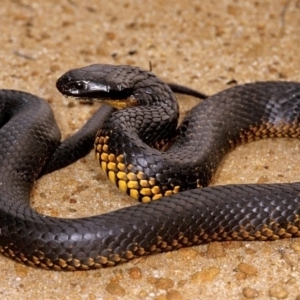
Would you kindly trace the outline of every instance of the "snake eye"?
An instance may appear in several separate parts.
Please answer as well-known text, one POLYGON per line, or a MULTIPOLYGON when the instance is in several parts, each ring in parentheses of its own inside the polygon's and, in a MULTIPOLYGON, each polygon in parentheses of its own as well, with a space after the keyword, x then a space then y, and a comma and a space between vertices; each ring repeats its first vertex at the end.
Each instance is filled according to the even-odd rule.
POLYGON ((75 81, 73 84, 73 89, 79 90, 83 90, 86 89, 87 84, 83 81, 75 81))
POLYGON ((79 80, 81 81, 74 81, 70 82, 67 84, 65 92, 68 93, 72 95, 78 95, 86 92, 87 91, 89 82, 87 81, 79 80))

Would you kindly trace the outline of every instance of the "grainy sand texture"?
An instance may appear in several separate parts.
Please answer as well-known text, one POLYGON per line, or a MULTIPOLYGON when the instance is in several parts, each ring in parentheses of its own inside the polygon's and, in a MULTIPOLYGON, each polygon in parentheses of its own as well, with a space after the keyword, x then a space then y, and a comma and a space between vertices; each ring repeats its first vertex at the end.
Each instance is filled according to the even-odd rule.
MULTIPOLYGON (((55 87, 56 79, 67 70, 95 63, 128 64, 148 69, 151 61, 153 71, 164 80, 184 84, 209 94, 228 88, 233 82, 242 83, 263 80, 287 80, 300 81, 300 0, 274 0, 252 1, 231 0, 173 1, 95 0, 83 1, 1 0, 0 11, 0 58, 1 64, 0 87, 29 91, 44 98, 51 104, 64 138, 72 134, 96 111, 98 105, 83 105, 62 97, 55 87)), ((0 295, 1 299, 146 299, 150 300, 213 299, 300 299, 300 239, 271 242, 220 242, 134 260, 117 267, 85 272, 55 272, 27 267, 1 256, 0 261, 1 284, 0 295)), ((43 178, 36 183, 32 195, 32 204, 37 211, 53 216, 68 217, 72 218, 97 214, 135 204, 134 200, 130 199, 111 184, 100 171, 92 153, 73 165, 43 178)), ((279 182, 290 182, 299 180, 299 140, 280 139, 261 141, 240 147, 226 156, 212 184, 279 182)), ((183 114, 198 101, 190 97, 179 97, 181 110, 183 114)))

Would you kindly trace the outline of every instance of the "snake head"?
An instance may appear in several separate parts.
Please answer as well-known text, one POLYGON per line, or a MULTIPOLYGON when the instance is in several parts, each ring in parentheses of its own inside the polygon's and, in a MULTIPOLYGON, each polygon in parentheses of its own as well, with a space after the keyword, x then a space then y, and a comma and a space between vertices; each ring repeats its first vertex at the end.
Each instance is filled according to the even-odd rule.
POLYGON ((120 68, 110 65, 104 65, 96 64, 81 68, 70 70, 59 78, 56 83, 57 88, 64 96, 71 97, 81 100, 103 101, 111 105, 117 109, 137 105, 137 101, 133 95, 133 87, 134 83, 130 81, 131 76, 127 74, 120 74, 120 68))

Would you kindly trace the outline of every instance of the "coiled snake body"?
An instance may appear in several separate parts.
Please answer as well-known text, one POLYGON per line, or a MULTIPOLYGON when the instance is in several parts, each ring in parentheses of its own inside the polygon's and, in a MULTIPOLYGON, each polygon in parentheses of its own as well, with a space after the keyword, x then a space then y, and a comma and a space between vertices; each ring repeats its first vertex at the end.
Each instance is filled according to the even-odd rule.
POLYGON ((300 82, 259 82, 234 87, 213 95, 191 110, 181 125, 177 127, 178 105, 170 88, 150 72, 127 66, 92 65, 88 67, 69 71, 58 80, 57 87, 64 95, 87 99, 101 100, 123 110, 113 110, 105 105, 76 136, 60 143, 60 135, 52 111, 46 102, 35 96, 23 92, 6 90, 0 90, 0 210, 0 247, 2 253, 28 265, 57 270, 83 270, 115 265, 138 256, 166 251, 213 241, 228 240, 270 240, 299 236, 300 192, 300 183, 234 185, 206 187, 225 153, 238 144, 266 137, 300 137, 300 82), (29 207, 29 195, 34 181, 40 176, 70 163, 89 151, 95 131, 99 128, 95 142, 95 149, 101 168, 120 189, 142 202, 149 202, 99 216, 77 219, 54 218, 38 214, 29 207), (98 118, 107 120, 99 123, 98 118))

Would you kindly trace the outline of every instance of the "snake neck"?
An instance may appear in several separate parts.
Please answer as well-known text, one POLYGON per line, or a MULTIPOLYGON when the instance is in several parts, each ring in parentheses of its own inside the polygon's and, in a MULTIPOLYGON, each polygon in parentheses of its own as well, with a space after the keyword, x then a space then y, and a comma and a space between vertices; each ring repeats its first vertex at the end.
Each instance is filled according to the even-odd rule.
POLYGON ((168 187, 162 187, 156 177, 157 171, 163 167, 163 159, 160 151, 166 151, 178 134, 177 126, 178 122, 179 112, 178 104, 176 98, 167 85, 159 82, 152 86, 147 86, 147 92, 145 92, 144 87, 137 86, 133 93, 133 97, 143 106, 132 107, 115 112, 104 124, 100 131, 97 134, 95 145, 96 154, 100 164, 101 169, 105 172, 110 180, 117 185, 120 189, 136 199, 145 202, 158 199, 167 193, 168 187))

